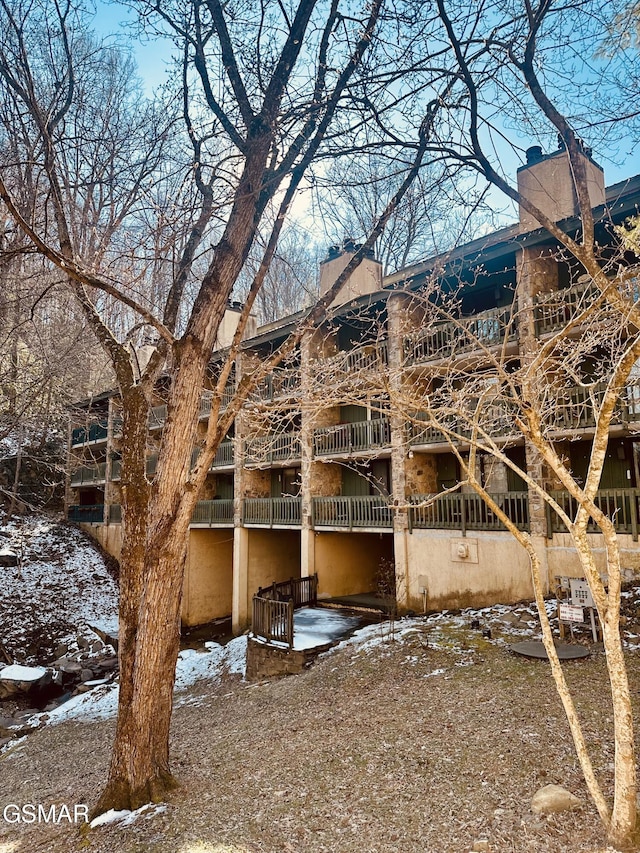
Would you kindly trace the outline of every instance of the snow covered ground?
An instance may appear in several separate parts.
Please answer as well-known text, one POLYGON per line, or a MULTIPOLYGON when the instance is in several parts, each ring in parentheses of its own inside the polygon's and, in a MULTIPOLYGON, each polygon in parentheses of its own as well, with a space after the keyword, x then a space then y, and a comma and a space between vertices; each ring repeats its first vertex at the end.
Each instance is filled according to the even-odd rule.
POLYGON ((15 661, 25 664, 47 664, 53 661, 55 648, 59 643, 75 640, 78 634, 88 633, 88 624, 109 632, 117 629, 118 585, 109 573, 101 554, 79 530, 40 514, 33 514, 22 519, 6 521, 0 517, 0 546, 18 556, 18 566, 0 568, 0 594, 3 604, 0 614, 0 642, 15 661))
MULTIPOLYGON (((178 694, 175 704, 180 705, 182 698, 179 694, 198 681, 205 679, 210 683, 219 682, 225 673, 245 675, 246 637, 242 636, 234 639, 224 646, 214 642, 206 642, 204 651, 186 649, 180 652, 177 663, 175 689, 178 694)), ((116 681, 108 684, 100 685, 87 692, 75 696, 52 711, 34 715, 27 722, 33 726, 63 722, 71 719, 86 722, 107 719, 116 715, 118 700, 118 685, 116 681)))

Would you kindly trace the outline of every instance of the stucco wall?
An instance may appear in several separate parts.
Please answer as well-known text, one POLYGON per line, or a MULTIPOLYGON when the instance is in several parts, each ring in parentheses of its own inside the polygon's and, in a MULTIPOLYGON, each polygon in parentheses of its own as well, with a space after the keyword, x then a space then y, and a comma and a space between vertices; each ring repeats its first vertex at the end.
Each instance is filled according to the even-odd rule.
POLYGON ((375 591, 375 576, 382 558, 393 559, 393 538, 392 534, 323 532, 314 536, 314 564, 318 577, 318 597, 323 598, 356 594, 375 591))
POLYGON ((185 626, 192 626, 202 624, 231 614, 232 607, 233 555, 233 532, 228 529, 191 529, 183 590, 182 621, 185 626))
POLYGON ((247 531, 248 536, 247 551, 248 572, 247 593, 250 601, 260 587, 268 586, 274 581, 283 581, 293 577, 300 577, 300 532, 293 530, 275 530, 251 529, 247 531))
POLYGON ((107 525, 101 524, 81 524, 82 529, 99 542, 102 548, 118 560, 120 560, 122 545, 122 524, 111 524, 107 525))
MULTIPOLYGON (((568 533, 556 533, 547 543, 548 573, 550 588, 554 588, 554 578, 558 576, 575 577, 583 577, 584 573, 580 566, 578 556, 568 533)), ((619 534, 618 539, 621 556, 621 565, 626 574, 627 579, 640 575, 640 542, 634 542, 630 534, 619 534)), ((597 568, 602 574, 606 574, 606 558, 602 534, 589 534, 588 539, 593 549, 597 568)))
POLYGON ((456 536, 454 531, 416 530, 412 533, 399 533, 395 535, 405 537, 407 561, 405 607, 419 611, 423 610, 424 598, 419 589, 427 588, 427 609, 452 609, 470 606, 483 606, 497 602, 512 602, 533 597, 527 553, 507 534, 478 531, 466 537, 456 536), (460 555, 460 550, 467 551, 467 556, 460 555))

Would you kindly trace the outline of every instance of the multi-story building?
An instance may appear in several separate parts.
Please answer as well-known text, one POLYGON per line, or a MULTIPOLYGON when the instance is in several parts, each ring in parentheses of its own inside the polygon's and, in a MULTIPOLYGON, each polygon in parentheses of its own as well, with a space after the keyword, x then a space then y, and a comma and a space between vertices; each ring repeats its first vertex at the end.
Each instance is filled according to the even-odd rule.
MULTIPOLYGON (((461 474, 445 435, 410 410, 412 397, 400 391, 437 381, 443 365, 461 357, 481 371, 483 352, 499 349, 502 358, 516 361, 565 324, 588 294, 589 281, 578 279, 548 233, 521 210, 520 222, 384 278, 379 262, 368 256, 348 281, 324 325, 305 336, 296 352, 261 383, 219 448, 191 524, 182 620, 189 626, 232 614, 236 631, 248 625, 252 598, 259 587, 290 578, 318 574, 318 597, 343 600, 376 592, 381 566, 394 566, 399 607, 416 611, 515 601, 532 596, 529 564, 526 553, 470 489, 452 490, 461 474), (436 293, 455 294, 447 310, 456 317, 427 318, 436 293)), ((70 518, 90 526, 105 547, 118 556, 121 539, 119 496, 118 405, 116 394, 105 394, 75 408, 83 416, 70 432, 70 518)), ((638 544, 640 480, 635 434, 640 428, 640 393, 630 384, 612 428, 599 499, 616 520, 625 567, 634 572, 640 565, 638 544)), ((530 495, 522 478, 501 462, 486 461, 485 484, 517 525, 530 531, 551 585, 556 576, 581 576, 577 556, 558 518, 530 495)), ((562 150, 544 157, 538 149, 530 149, 528 164, 519 170, 519 188, 568 233, 580 228, 566 156, 562 150)), ((636 213, 640 197, 640 176, 605 189, 602 169, 584 154, 600 245, 613 241, 609 225, 636 213)), ((557 434, 575 473, 585 467, 595 420, 583 388, 576 384, 556 407, 557 434)), ((234 382, 283 342, 305 317, 303 312, 251 331, 237 364, 234 382)), ((321 292, 325 292, 353 254, 353 244, 332 249, 321 270, 321 292)), ((523 440, 506 427, 504 450, 523 470, 533 471, 538 462, 528 457, 523 440)), ((160 404, 150 411, 147 472, 154 474, 154 445, 166 413, 160 404)), ((209 397, 203 390, 200 416, 207 418, 209 397)), ((233 307, 227 326, 233 331, 233 307)))

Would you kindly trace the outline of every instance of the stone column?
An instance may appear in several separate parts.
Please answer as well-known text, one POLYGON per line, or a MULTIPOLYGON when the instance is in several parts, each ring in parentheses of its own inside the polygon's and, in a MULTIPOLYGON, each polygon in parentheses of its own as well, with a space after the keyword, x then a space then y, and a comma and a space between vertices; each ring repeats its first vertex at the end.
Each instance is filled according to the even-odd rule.
MULTIPOLYGON (((517 258, 517 293, 519 348, 521 363, 524 367, 533 358, 539 347, 535 323, 535 297, 558 289, 558 263, 550 248, 535 247, 521 249, 517 258)), ((533 544, 540 558, 543 576, 548 577, 547 544, 547 517, 545 500, 534 490, 529 489, 529 505, 530 531, 533 544)), ((535 449, 528 444, 525 447, 527 470, 530 476, 544 488, 548 488, 551 484, 550 473, 535 449)))

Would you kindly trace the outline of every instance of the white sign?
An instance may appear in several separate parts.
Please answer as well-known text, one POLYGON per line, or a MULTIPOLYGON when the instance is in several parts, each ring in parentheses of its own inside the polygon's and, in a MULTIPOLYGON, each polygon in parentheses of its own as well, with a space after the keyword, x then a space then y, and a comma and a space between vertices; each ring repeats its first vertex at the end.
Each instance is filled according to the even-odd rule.
POLYGON ((564 603, 560 603, 559 608, 559 618, 561 622, 581 623, 584 622, 584 611, 582 607, 564 603))

